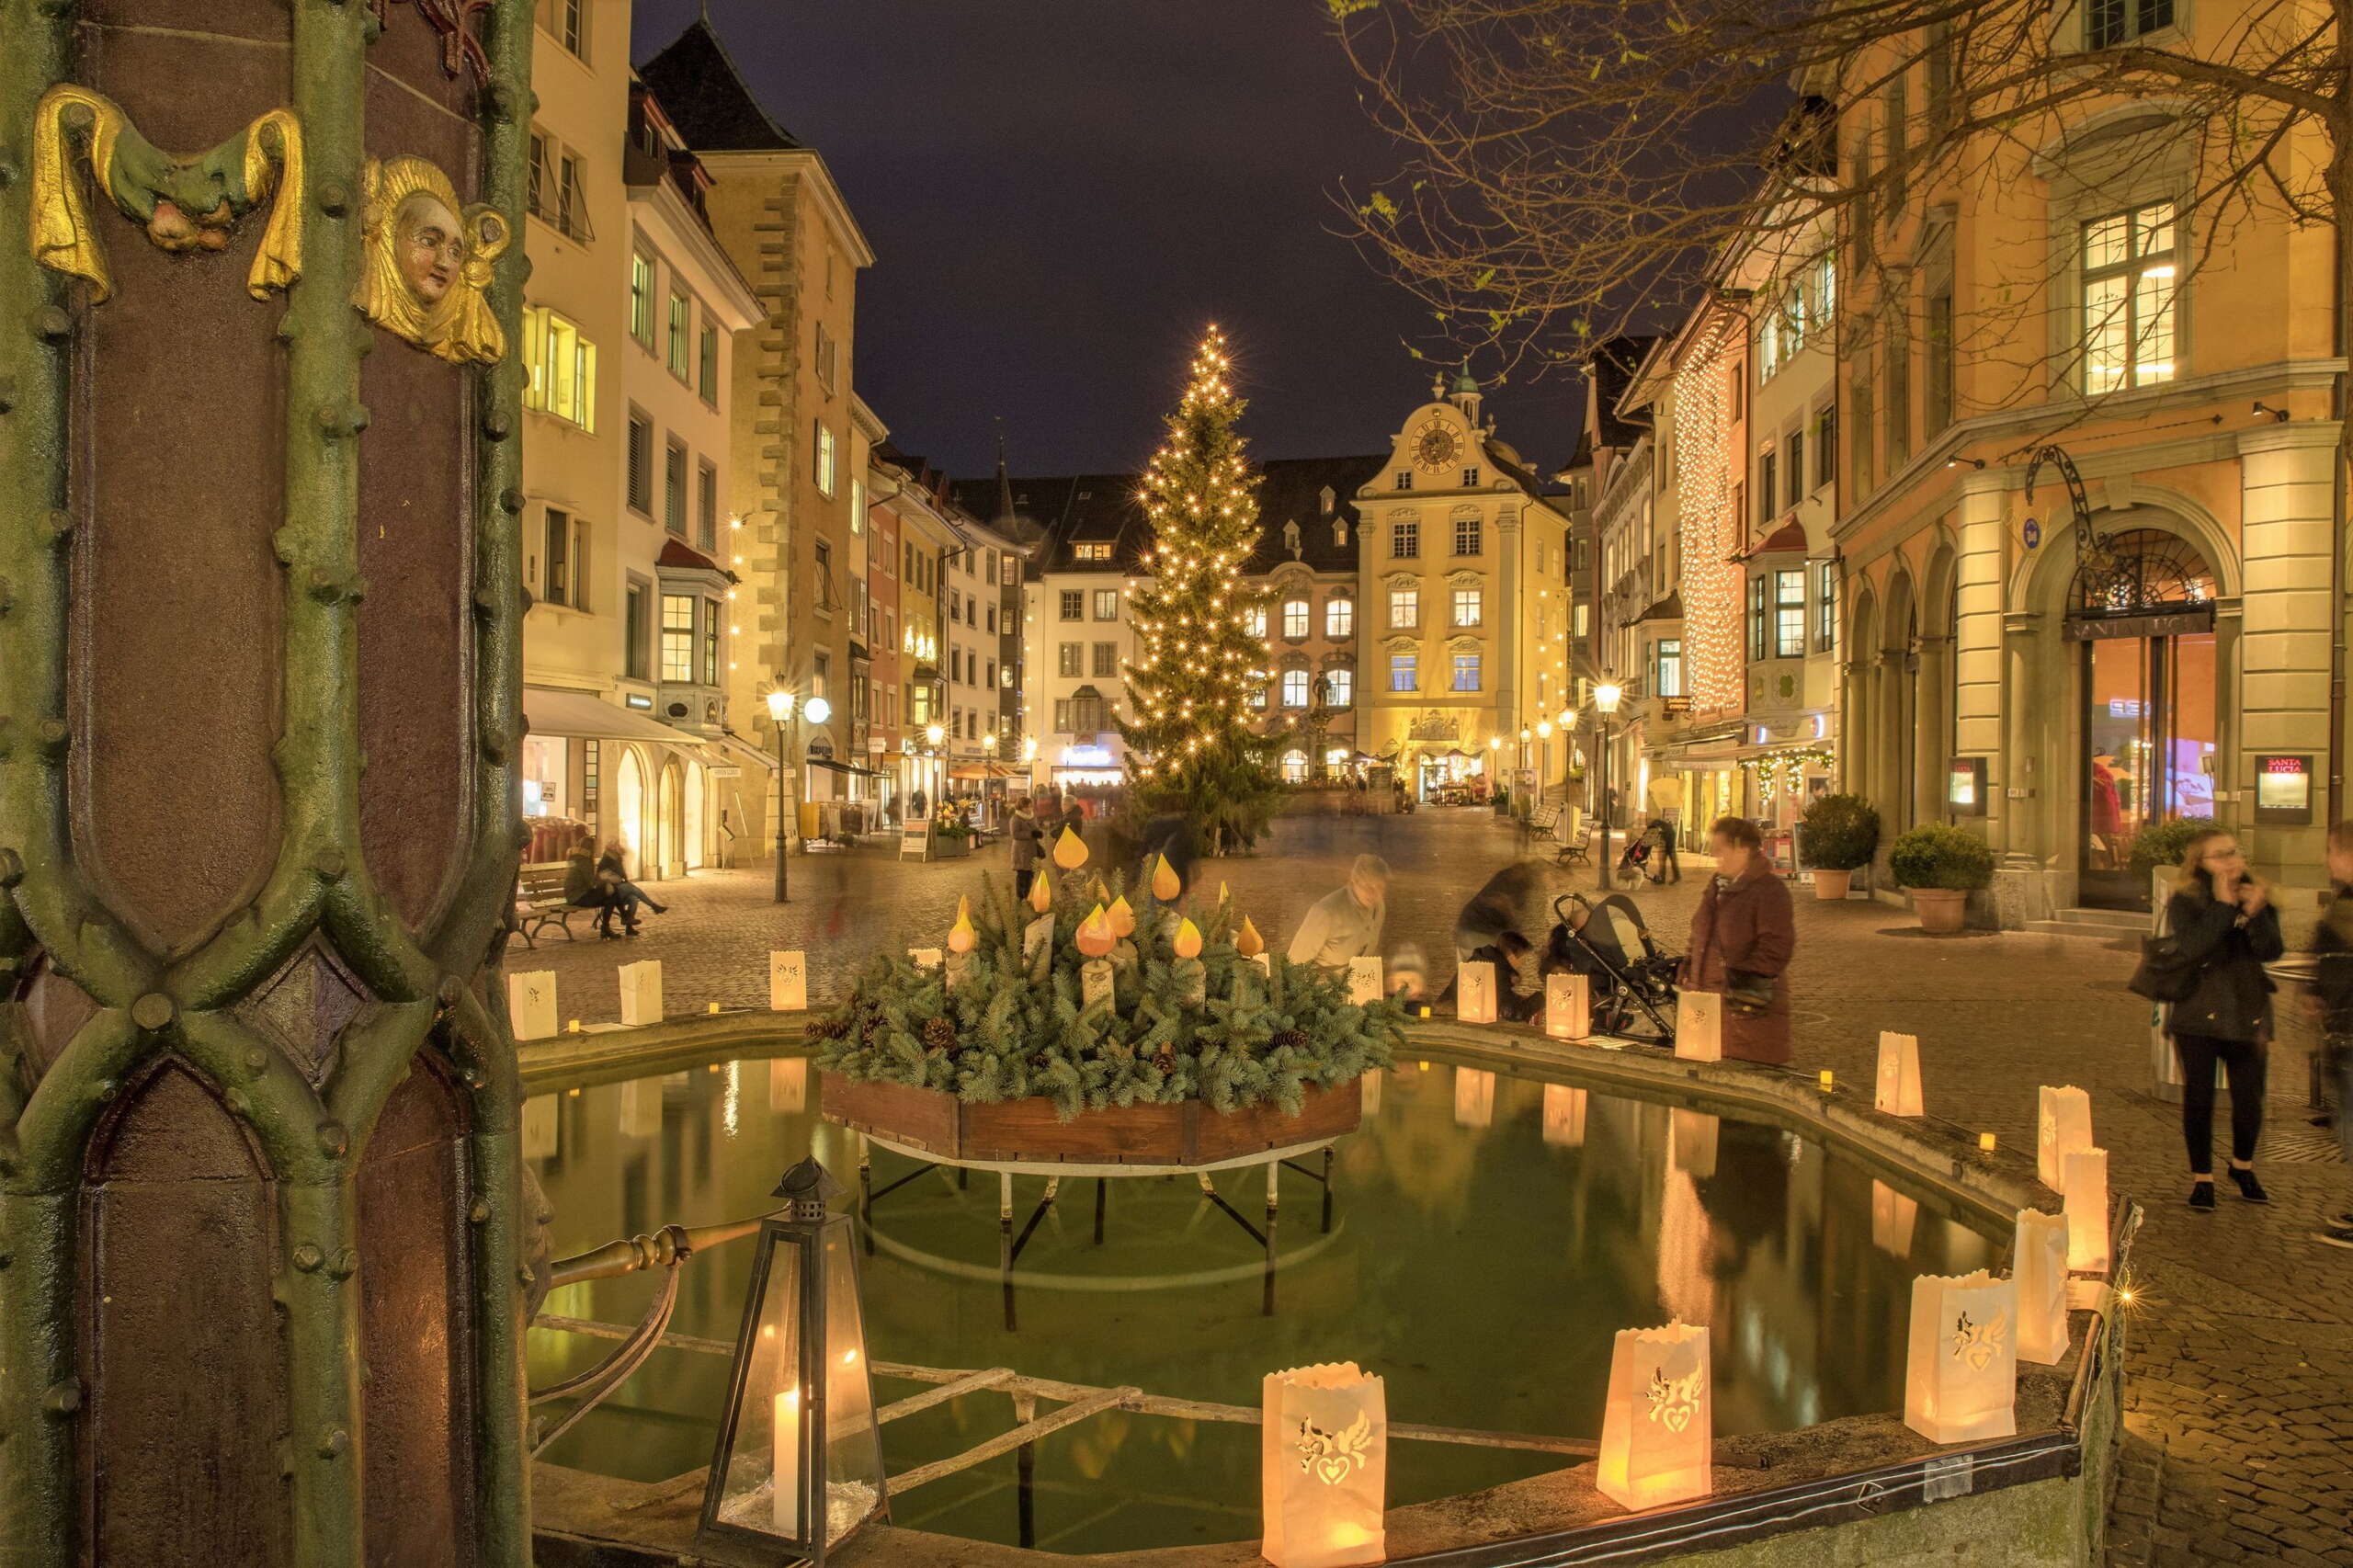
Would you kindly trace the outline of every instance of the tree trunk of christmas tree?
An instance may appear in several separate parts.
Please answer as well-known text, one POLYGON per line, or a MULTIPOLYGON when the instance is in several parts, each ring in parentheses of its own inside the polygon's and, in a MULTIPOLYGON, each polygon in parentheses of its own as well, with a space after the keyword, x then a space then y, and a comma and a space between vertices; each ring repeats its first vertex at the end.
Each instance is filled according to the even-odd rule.
POLYGON ((520 244, 533 10, 528 1, 115 0, 100 12, 43 0, 0 0, 0 1566, 136 1563, 142 1568, 520 1568, 529 1561, 521 1413, 517 1078, 497 972, 518 847, 520 244))

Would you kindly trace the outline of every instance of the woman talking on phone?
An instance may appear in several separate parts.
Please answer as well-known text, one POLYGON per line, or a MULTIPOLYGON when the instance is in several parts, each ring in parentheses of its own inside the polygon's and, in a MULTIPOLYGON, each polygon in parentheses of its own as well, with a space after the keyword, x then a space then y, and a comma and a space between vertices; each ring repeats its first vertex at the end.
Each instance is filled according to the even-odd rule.
POLYGON ((2268 1199, 2252 1167, 2261 1129, 2272 984, 2263 966, 2283 955, 2284 948, 2277 910, 2269 903, 2268 887, 2249 870, 2234 834, 2210 828, 2190 837, 2167 909, 2166 931, 2178 948, 2179 963, 2196 975, 2185 999, 2172 1004, 2167 1019, 2184 1077, 2183 1123, 2193 1183, 2188 1203, 2199 1210, 2215 1208, 2211 1152, 2216 1067, 2219 1062, 2227 1074, 2232 1102, 2232 1153, 2227 1169, 2242 1198, 2257 1203, 2268 1199))

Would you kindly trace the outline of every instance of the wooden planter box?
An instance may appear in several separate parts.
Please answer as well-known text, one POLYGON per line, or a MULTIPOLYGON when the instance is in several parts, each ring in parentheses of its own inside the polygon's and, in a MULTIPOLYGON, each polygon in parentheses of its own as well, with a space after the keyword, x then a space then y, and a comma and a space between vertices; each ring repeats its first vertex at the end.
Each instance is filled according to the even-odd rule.
POLYGON ((1308 1091, 1301 1115, 1291 1118, 1271 1104, 1222 1115, 1200 1100, 1089 1111, 1069 1123, 1059 1121, 1051 1100, 1036 1097, 991 1105, 964 1103, 948 1092, 886 1083, 853 1082, 829 1071, 821 1074, 822 1114, 830 1120, 947 1160, 1199 1166, 1284 1147, 1321 1142, 1357 1129, 1362 1115, 1360 1086, 1308 1091))
POLYGON ((970 836, 956 836, 936 834, 931 840, 930 852, 932 859, 940 859, 969 857, 972 841, 970 836))

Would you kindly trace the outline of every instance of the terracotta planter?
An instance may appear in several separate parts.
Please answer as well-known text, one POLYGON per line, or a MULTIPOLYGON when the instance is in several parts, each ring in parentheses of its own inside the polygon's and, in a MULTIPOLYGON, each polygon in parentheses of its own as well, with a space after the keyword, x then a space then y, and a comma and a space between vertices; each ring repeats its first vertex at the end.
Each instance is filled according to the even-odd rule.
POLYGON ((1036 1097, 991 1105, 964 1103, 947 1092, 878 1082, 854 1083, 828 1071, 821 1074, 821 1108, 826 1119, 951 1160, 1063 1161, 1092 1165, 1194 1165, 1329 1138, 1355 1130, 1362 1116, 1360 1086, 1307 1091, 1301 1116, 1288 1117, 1276 1106, 1261 1106, 1222 1116, 1199 1100, 1107 1108, 1060 1123, 1050 1100, 1036 1097))
POLYGON ((1816 899, 1825 901, 1841 901, 1848 896, 1853 873, 1851 869, 1831 869, 1816 868, 1813 871, 1813 885, 1816 899))
POLYGON ((1923 930, 1934 934, 1953 934, 1961 931, 1968 892, 1964 890, 1915 888, 1909 891, 1923 930))

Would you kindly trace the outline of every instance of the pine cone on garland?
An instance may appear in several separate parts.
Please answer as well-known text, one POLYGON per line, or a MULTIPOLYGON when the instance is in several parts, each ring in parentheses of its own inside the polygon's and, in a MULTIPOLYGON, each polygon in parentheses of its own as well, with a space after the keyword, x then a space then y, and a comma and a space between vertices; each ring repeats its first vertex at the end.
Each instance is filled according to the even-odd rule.
POLYGON ((847 1018, 829 1015, 813 1020, 807 1026, 807 1032, 813 1038, 830 1040, 845 1038, 849 1032, 850 1023, 847 1018))
POLYGON ((1278 1031, 1271 1036, 1270 1046, 1282 1050, 1303 1050, 1309 1043, 1308 1035, 1302 1030, 1293 1028, 1278 1031))
POLYGON ((926 1049, 933 1051, 942 1051, 954 1045, 957 1038, 954 1025, 944 1017, 933 1017, 923 1024, 922 1037, 926 1049))

